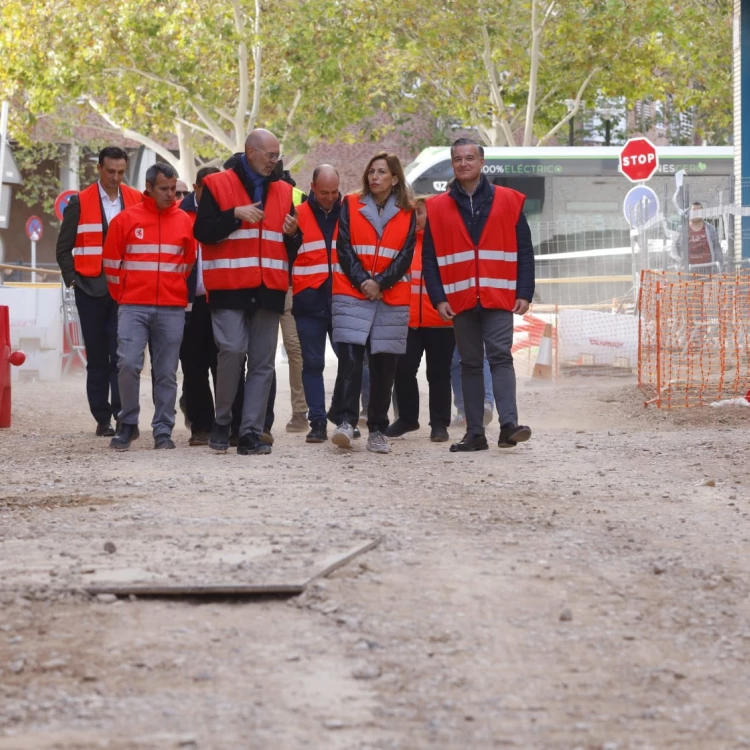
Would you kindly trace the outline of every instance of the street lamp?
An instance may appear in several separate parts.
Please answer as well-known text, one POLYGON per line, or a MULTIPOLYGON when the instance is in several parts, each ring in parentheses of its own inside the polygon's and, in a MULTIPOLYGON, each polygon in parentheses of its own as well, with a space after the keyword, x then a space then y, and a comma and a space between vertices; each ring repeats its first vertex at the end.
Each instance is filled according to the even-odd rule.
MULTIPOLYGON (((569 135, 568 139, 569 141, 568 146, 574 146, 574 142, 575 138, 574 129, 575 125, 573 116, 571 116, 569 120, 569 135)), ((564 102, 567 108, 569 114, 575 111, 576 100, 572 99, 565 99, 564 102)))
POLYGON ((611 121, 614 115, 610 107, 604 107, 606 108, 599 109, 597 113, 599 114, 600 118, 605 124, 605 145, 610 147, 611 137, 611 121))

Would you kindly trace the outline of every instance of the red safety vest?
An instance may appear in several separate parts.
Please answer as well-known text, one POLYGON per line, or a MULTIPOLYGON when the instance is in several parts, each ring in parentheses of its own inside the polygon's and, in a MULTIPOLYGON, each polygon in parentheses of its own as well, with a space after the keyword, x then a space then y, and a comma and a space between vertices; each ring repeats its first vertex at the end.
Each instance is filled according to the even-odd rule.
MULTIPOLYGON (((288 256, 284 243, 283 224, 292 204, 292 186, 282 181, 274 181, 269 184, 263 207, 265 218, 259 223, 242 222, 241 226, 218 244, 202 244, 203 281, 207 291, 255 288, 260 286, 279 291, 287 291, 289 287, 288 256)), ((221 211, 229 210, 252 203, 238 175, 232 169, 204 177, 204 186, 208 188, 221 211)))
MULTIPOLYGON (((303 236, 303 243, 299 249, 292 270, 293 295, 302 291, 309 288, 317 289, 325 283, 331 272, 329 257, 323 233, 312 209, 306 201, 297 207, 297 221, 303 236)), ((334 230, 332 244, 332 253, 335 252, 338 232, 338 221, 334 230)))
POLYGON ((448 302, 455 314, 474 308, 480 302, 483 308, 512 310, 516 302, 517 246, 515 228, 524 204, 525 196, 509 188, 493 186, 494 194, 491 210, 478 245, 474 245, 454 200, 447 192, 426 201, 427 212, 442 282, 448 302))
POLYGON ((104 249, 104 266, 111 296, 121 304, 130 304, 185 307, 188 301, 187 278, 195 261, 196 251, 191 218, 175 204, 164 211, 158 211, 152 197, 144 196, 144 202, 118 214, 109 227, 104 249))
MULTIPOLYGON (((103 216, 98 182, 78 193, 80 208, 80 214, 75 245, 73 249, 74 265, 75 271, 82 276, 91 277, 100 276, 102 269, 103 235, 103 216)), ((141 192, 122 184, 120 188, 123 204, 126 209, 142 201, 143 197, 141 192)))
MULTIPOLYGON (((406 242, 411 224, 413 210, 402 210, 388 222, 382 236, 378 237, 376 230, 360 212, 360 195, 351 193, 344 198, 348 203, 350 243, 364 270, 373 276, 384 272, 402 249, 406 242)), ((359 289, 354 287, 350 280, 342 270, 338 260, 337 250, 332 250, 333 294, 344 294, 360 299, 366 299, 359 289)), ((383 292, 383 302, 395 306, 410 305, 410 281, 408 272, 396 284, 383 292)))
POLYGON ((443 320, 432 304, 426 290, 422 274, 422 261, 423 231, 418 231, 416 235, 416 244, 412 264, 410 269, 411 281, 411 295, 409 328, 452 327, 452 322, 443 320))

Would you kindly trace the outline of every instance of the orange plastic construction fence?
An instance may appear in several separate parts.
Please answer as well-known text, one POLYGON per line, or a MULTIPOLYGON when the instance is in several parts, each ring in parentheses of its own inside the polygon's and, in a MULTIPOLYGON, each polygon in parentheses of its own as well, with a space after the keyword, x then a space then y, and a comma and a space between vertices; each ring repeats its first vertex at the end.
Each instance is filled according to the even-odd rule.
POLYGON ((718 400, 745 397, 750 387, 750 276, 737 274, 703 275, 668 272, 644 271, 641 276, 639 303, 639 385, 647 396, 646 404, 654 403, 661 408, 688 407, 709 404, 718 400))

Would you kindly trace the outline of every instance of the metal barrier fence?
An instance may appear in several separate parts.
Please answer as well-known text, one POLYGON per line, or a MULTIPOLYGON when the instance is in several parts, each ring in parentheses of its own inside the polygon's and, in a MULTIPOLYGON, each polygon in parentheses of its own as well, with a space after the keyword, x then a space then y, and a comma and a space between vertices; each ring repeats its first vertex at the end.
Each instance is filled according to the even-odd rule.
POLYGON ((652 403, 661 408, 688 407, 703 405, 717 400, 744 397, 750 387, 750 273, 745 269, 729 274, 659 272, 645 271, 641 275, 640 299, 638 379, 648 404, 652 403))

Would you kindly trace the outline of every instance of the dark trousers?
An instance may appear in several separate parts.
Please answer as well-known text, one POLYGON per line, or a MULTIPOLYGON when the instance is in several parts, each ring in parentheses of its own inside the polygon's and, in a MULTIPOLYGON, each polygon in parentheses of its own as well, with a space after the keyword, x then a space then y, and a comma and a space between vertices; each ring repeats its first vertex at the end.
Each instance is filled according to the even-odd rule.
POLYGON ((211 432, 214 420, 214 404, 210 377, 215 385, 217 361, 217 349, 214 341, 210 309, 204 295, 194 298, 192 310, 186 313, 184 334, 179 356, 183 373, 183 387, 186 415, 191 424, 191 432, 211 432))
POLYGON ((399 358, 394 383, 394 389, 398 405, 399 419, 411 426, 417 426, 420 408, 417 375, 423 353, 426 355, 426 372, 429 389, 429 403, 430 423, 432 427, 449 427, 451 419, 451 364, 455 342, 453 327, 409 328, 406 354, 399 358))
POLYGON ((305 398, 308 409, 308 419, 311 424, 326 421, 326 401, 325 394, 324 373, 327 338, 331 336, 331 318, 326 316, 298 315, 295 318, 302 354, 302 380, 305 398))
POLYGON ((478 308, 460 313, 452 320, 461 364, 461 379, 468 433, 484 434, 483 418, 484 404, 484 381, 483 364, 485 352, 490 366, 498 420, 501 426, 517 424, 516 383, 512 354, 513 334, 513 313, 508 310, 478 308))
MULTIPOLYGON (((338 369, 329 419, 337 425, 346 422, 353 426, 357 425, 362 382, 362 372, 366 346, 354 344, 338 343, 338 369)), ((384 432, 389 424, 388 413, 397 363, 398 355, 382 353, 374 354, 368 351, 370 378, 370 392, 367 425, 370 432, 384 432)))
POLYGON ((108 293, 103 297, 92 297, 74 286, 74 292, 86 351, 87 365, 87 394, 90 410, 97 423, 109 423, 112 418, 116 418, 121 408, 118 381, 117 350, 117 314, 118 306, 108 293))

